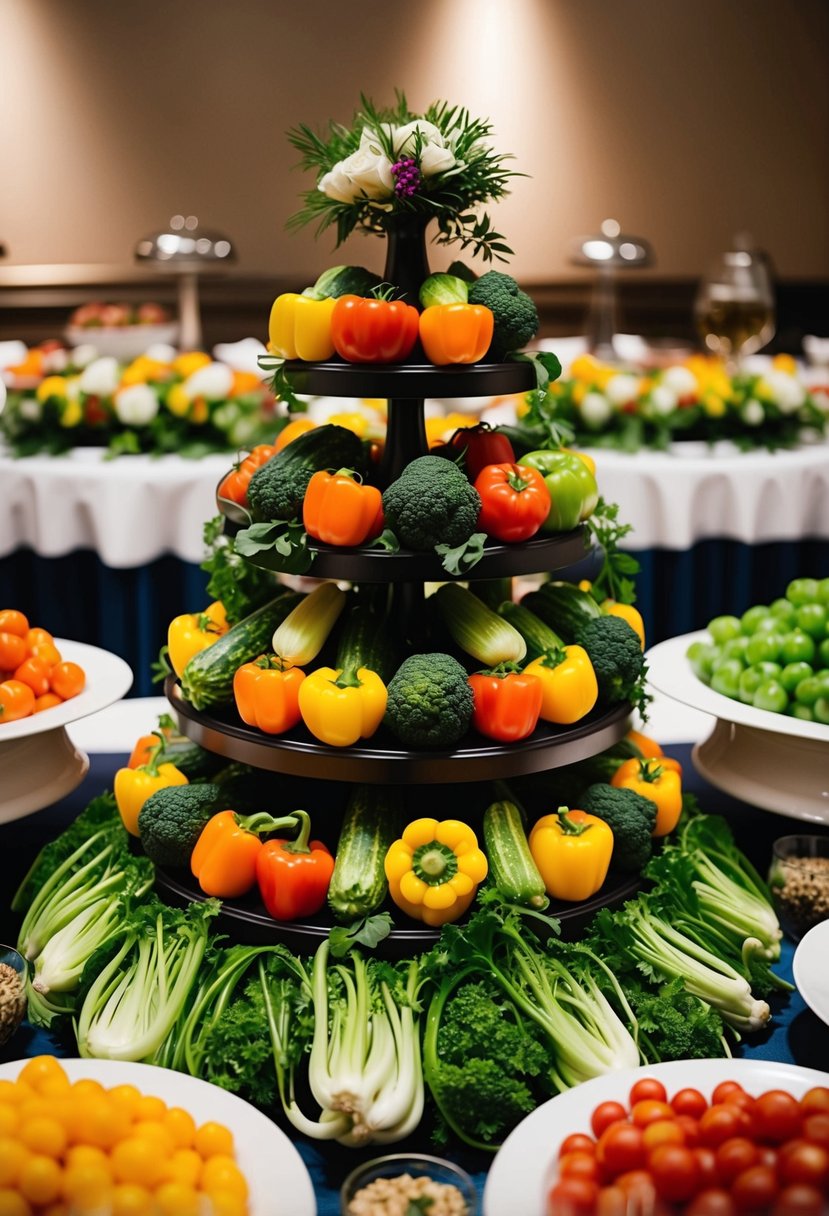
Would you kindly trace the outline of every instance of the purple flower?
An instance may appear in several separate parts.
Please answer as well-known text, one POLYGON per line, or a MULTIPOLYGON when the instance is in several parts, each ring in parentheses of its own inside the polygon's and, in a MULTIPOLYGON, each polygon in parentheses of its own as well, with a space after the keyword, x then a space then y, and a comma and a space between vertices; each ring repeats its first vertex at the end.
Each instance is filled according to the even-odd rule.
POLYGON ((415 159, 411 157, 401 159, 393 164, 391 168, 392 175, 395 179, 394 193, 399 197, 411 197, 417 192, 422 180, 421 174, 415 159))

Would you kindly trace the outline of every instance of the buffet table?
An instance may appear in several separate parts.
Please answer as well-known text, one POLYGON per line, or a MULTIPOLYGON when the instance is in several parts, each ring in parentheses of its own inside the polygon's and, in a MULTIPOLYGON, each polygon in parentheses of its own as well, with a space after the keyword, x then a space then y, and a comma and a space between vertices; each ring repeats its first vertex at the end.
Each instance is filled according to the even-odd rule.
MULTIPOLYGON (((7 894, 0 907, 0 941, 13 942, 16 937, 16 921, 8 909, 8 900, 41 845, 62 830, 90 799, 112 785, 113 773, 122 765, 135 738, 152 727, 158 714, 168 707, 163 697, 123 702, 68 728, 76 745, 92 752, 90 770, 82 785, 59 804, 0 829, 0 847, 7 862, 3 890, 7 894)), ((761 871, 767 870, 773 839, 800 829, 795 820, 750 808, 706 784, 694 771, 687 739, 704 737, 713 719, 657 695, 648 728, 683 765, 686 788, 698 796, 705 811, 726 814, 734 829, 738 842, 761 871)), ((772 1001, 772 1029, 739 1045, 734 1054, 751 1059, 775 1060, 829 1071, 829 1027, 807 1008, 798 991, 772 1001)), ((291 1130, 291 1135, 312 1177, 320 1216, 339 1216, 338 1189, 347 1173, 359 1163, 388 1151, 431 1151, 426 1129, 399 1145, 356 1150, 307 1140, 291 1130)), ((72 1046, 26 1024, 0 1053, 0 1061, 51 1052, 64 1056, 73 1054, 72 1046)), ((447 1154, 472 1174, 481 1196, 491 1156, 455 1146, 447 1154)), ((786 939, 777 971, 791 982, 794 945, 786 939)))

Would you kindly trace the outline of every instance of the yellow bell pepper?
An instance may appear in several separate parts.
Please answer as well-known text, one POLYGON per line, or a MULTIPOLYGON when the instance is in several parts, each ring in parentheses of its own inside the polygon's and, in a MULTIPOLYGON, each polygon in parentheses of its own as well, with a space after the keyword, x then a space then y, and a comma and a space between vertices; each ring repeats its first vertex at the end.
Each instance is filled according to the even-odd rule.
POLYGON ((173 619, 168 628, 168 639, 167 643, 170 662, 176 674, 180 679, 186 665, 193 656, 212 644, 229 629, 223 604, 218 601, 209 605, 201 614, 183 614, 173 619))
POLYGON ((405 829, 401 838, 393 843, 387 852, 384 865, 392 901, 410 917, 435 927, 457 920, 468 908, 488 871, 488 863, 471 828, 459 820, 438 821, 432 818, 423 818, 412 822, 405 829))
POLYGON ((283 293, 273 302, 269 322, 269 349, 280 358, 310 361, 323 361, 331 358, 334 352, 334 345, 331 339, 331 316, 337 300, 330 298, 317 300, 294 293, 283 293))
POLYGON ((36 390, 36 400, 42 404, 51 398, 62 400, 67 396, 67 381, 64 376, 56 375, 52 375, 45 378, 38 386, 36 390))
POLYGON ((592 663, 585 649, 577 645, 568 645, 550 651, 530 662, 523 670, 523 674, 531 674, 539 678, 542 686, 542 706, 540 716, 543 720, 558 724, 571 724, 580 720, 590 712, 598 699, 598 685, 592 663))
POLYGON ((643 618, 637 609, 631 604, 620 603, 610 599, 606 599, 600 605, 602 612, 608 615, 616 616, 624 620, 632 627, 639 637, 641 648, 645 649, 645 631, 643 618))
POLYGON ((630 789, 655 803, 657 810, 656 824, 652 833, 654 837, 660 837, 669 833, 677 826, 682 810, 681 770, 678 762, 669 757, 662 756, 657 758, 633 759, 625 761, 614 773, 610 784, 615 787, 630 789))
POLYGON ((606 822, 581 810, 560 807, 555 814, 544 816, 537 821, 529 836, 530 852, 544 882, 546 891, 552 898, 569 902, 583 901, 598 891, 604 883, 613 850, 613 832, 606 822))
POLYGON ((322 667, 309 674, 300 686, 298 695, 300 712, 307 729, 320 741, 335 747, 353 746, 360 738, 369 738, 376 732, 385 714, 387 699, 387 689, 376 672, 361 667, 354 671, 322 667))
POLYGON ((159 764, 158 760, 163 748, 163 739, 160 734, 158 745, 153 749, 147 762, 136 768, 125 767, 118 770, 115 775, 113 789, 118 810, 125 828, 131 835, 138 837, 138 816, 145 802, 160 789, 189 784, 188 777, 169 761, 159 764))

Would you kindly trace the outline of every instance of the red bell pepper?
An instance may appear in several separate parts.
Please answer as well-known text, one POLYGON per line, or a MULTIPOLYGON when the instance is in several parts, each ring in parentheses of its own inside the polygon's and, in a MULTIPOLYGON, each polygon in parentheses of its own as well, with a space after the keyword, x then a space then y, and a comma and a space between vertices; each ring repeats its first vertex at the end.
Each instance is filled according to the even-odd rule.
POLYGON ((410 354, 417 340, 419 331, 419 314, 416 308, 399 300, 364 298, 352 295, 338 297, 331 316, 331 338, 338 354, 347 361, 358 363, 393 363, 402 361, 410 354))
POLYGON ((504 667, 476 673, 467 678, 473 693, 473 726, 483 735, 502 742, 514 742, 528 737, 536 727, 542 707, 543 697, 543 684, 536 676, 523 673, 504 665, 504 667))
POLYGON ((538 532, 550 512, 551 498, 542 474, 534 469, 513 462, 486 465, 475 479, 474 485, 481 498, 481 507, 477 527, 491 536, 508 543, 527 540, 538 532))
POLYGON ((323 843, 316 840, 310 841, 310 819, 305 811, 296 811, 293 815, 301 821, 299 834, 294 841, 272 839, 263 845, 256 862, 256 875, 261 896, 269 915, 279 921, 289 921, 316 913, 324 904, 335 864, 334 857, 323 843))
POLYGON ((511 442, 507 436, 483 422, 471 427, 462 427, 455 431, 448 444, 454 455, 465 454, 465 470, 468 478, 473 484, 483 468, 489 464, 515 463, 515 455, 511 442))
POLYGON ((256 879, 257 858, 264 846, 258 835, 294 826, 298 820, 296 815, 275 818, 264 812, 245 817, 240 816, 231 810, 225 810, 213 816, 204 827, 191 855, 191 870, 204 894, 224 899, 245 895, 253 886, 256 879))

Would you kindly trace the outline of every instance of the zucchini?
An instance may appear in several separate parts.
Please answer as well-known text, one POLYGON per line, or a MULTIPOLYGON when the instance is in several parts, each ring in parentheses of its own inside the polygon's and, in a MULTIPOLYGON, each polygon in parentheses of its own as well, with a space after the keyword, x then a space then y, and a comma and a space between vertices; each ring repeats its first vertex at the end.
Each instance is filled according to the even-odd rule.
POLYGON ((498 613, 518 630, 525 641, 527 650, 526 661, 529 662, 551 650, 561 648, 564 644, 558 634, 522 603, 518 604, 511 601, 503 601, 498 608, 498 613))
POLYGON ((336 860, 327 896, 328 904, 337 920, 353 922, 371 914, 383 903, 388 889, 384 866, 386 853, 398 835, 398 793, 395 787, 359 785, 354 787, 344 816, 336 852, 336 860))
POLYGON ((502 663, 515 663, 523 660, 527 649, 525 641, 517 629, 486 605, 470 590, 456 583, 441 585, 430 599, 430 604, 437 609, 444 626, 454 641, 463 651, 493 669, 502 663))
POLYGON ((371 607, 358 602, 348 613, 339 639, 335 667, 344 671, 364 668, 376 672, 384 683, 388 683, 398 666, 398 657, 384 616, 371 607))
POLYGON ((543 880, 531 855, 520 808, 511 800, 498 800, 486 808, 483 819, 483 833, 490 874, 497 890, 508 901, 539 910, 546 908, 549 903, 543 880))
POLYGON ((183 697, 198 710, 233 703, 233 677, 239 667, 269 650, 273 631, 301 598, 297 593, 286 590, 232 627, 215 642, 196 654, 185 667, 180 681, 183 697))
POLYGON ((524 596, 521 602, 568 643, 572 643, 580 629, 587 621, 603 616, 600 607, 590 595, 573 584, 562 582, 550 582, 542 585, 539 589, 524 596))
POLYGON ((165 742, 160 758, 161 762, 173 763, 188 779, 190 783, 209 781, 226 765, 226 760, 222 757, 210 752, 189 740, 165 742))

